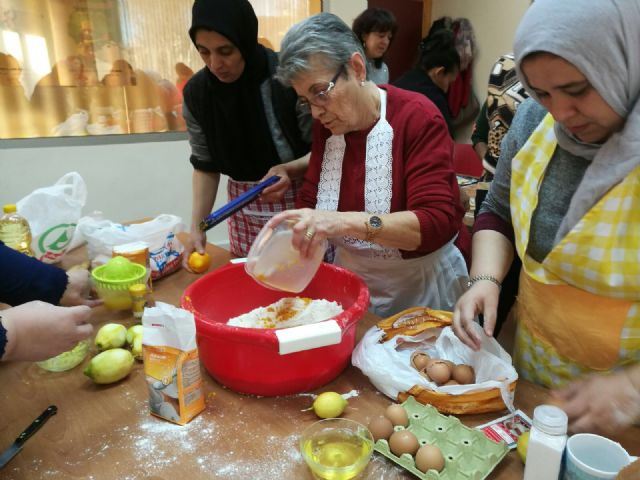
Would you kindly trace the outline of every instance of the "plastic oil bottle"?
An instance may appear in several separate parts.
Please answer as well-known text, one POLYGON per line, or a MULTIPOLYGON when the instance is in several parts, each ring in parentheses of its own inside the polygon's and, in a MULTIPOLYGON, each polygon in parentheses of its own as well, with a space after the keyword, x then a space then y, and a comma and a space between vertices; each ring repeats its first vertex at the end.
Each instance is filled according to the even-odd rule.
POLYGON ((22 216, 17 213, 17 209, 15 204, 6 204, 3 208, 4 214, 0 219, 0 240, 5 243, 8 247, 21 252, 30 256, 35 256, 31 246, 32 236, 28 221, 22 216))
POLYGON ((551 405, 541 405, 536 407, 534 411, 533 424, 530 434, 524 474, 524 480, 558 480, 561 470, 562 458, 567 439, 567 431, 568 417, 562 409, 551 405))

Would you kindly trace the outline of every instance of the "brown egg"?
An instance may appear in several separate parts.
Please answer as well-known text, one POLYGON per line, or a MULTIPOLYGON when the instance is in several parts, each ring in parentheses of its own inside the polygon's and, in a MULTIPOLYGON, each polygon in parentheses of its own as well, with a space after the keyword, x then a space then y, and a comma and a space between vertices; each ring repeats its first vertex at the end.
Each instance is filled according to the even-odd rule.
POLYGON ((393 454, 399 457, 406 452, 412 456, 419 450, 419 443, 415 435, 411 431, 405 430, 401 430, 393 433, 389 439, 389 448, 393 454))
POLYGON ((419 352, 412 354, 411 360, 413 367, 417 369, 418 370, 422 370, 427 364, 430 358, 427 354, 419 352))
POLYGON ((392 404, 385 410, 384 416, 391 421, 394 426, 401 426, 406 427, 409 423, 408 415, 405 409, 400 405, 396 404, 392 404))
POLYGON ((451 371, 448 365, 443 361, 437 361, 428 366, 426 371, 429 377, 438 385, 442 385, 449 381, 451 377, 451 371))
POLYGON ((387 440, 391 435, 395 431, 392 422, 387 418, 382 416, 373 419, 369 424, 368 428, 372 435, 375 443, 379 439, 383 439, 387 440))
POLYGON ((473 368, 470 366, 461 364, 455 366, 452 371, 452 378, 460 384, 471 384, 475 383, 475 374, 473 368))
POLYGON ((429 368, 431 365, 437 362, 441 362, 441 360, 437 358, 429 358, 425 366, 425 369, 429 368))
POLYGON ((415 461, 416 466, 421 472, 425 473, 429 470, 433 469, 439 472, 443 470, 445 464, 445 460, 440 450, 437 446, 425 444, 416 452, 415 461))
POLYGON ((444 386, 455 385, 460 385, 458 384, 460 383, 453 379, 450 380, 444 384, 444 386))

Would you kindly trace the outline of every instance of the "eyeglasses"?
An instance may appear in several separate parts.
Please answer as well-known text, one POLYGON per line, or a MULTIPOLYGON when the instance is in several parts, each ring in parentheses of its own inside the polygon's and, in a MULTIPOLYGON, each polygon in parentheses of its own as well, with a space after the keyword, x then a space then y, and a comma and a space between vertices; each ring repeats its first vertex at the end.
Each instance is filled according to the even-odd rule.
POLYGON ((318 106, 323 106, 327 104, 330 99, 329 94, 335 87, 338 79, 345 69, 344 63, 340 67, 335 75, 329 82, 326 88, 322 90, 317 93, 313 94, 313 99, 309 99, 304 97, 298 97, 298 102, 300 107, 306 109, 310 109, 311 105, 318 106))

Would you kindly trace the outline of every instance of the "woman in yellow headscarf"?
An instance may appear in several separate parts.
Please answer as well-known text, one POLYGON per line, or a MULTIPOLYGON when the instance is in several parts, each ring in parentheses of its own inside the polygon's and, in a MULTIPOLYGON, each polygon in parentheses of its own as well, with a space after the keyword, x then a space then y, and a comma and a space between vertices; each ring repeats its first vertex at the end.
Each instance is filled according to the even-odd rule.
POLYGON ((514 48, 519 75, 528 92, 550 112, 513 159, 501 157, 492 187, 481 211, 474 236, 470 288, 460 299, 454 312, 454 329, 461 340, 477 350, 480 340, 470 327, 476 314, 484 314, 484 332, 492 334, 500 284, 509 267, 515 249, 523 264, 516 313, 518 324, 514 360, 521 377, 557 390, 553 394, 569 415, 571 431, 615 431, 640 419, 640 110, 640 94, 640 0, 594 2, 587 0, 537 0, 526 13, 517 31, 514 48))

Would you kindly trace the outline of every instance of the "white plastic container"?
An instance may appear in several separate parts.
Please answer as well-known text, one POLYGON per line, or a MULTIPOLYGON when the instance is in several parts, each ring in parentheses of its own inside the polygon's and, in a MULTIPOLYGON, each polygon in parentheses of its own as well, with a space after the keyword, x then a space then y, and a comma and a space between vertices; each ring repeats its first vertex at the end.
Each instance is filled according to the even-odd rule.
POLYGON ((524 475, 524 480, 557 480, 560 476, 563 454, 567 440, 567 431, 568 417, 562 409, 551 405, 540 405, 534 409, 533 423, 530 433, 524 475))
POLYGON ((264 227, 256 238, 250 249, 245 266, 246 272, 262 285, 272 289, 297 293, 305 289, 312 279, 319 267, 327 247, 327 241, 323 240, 313 251, 311 256, 306 258, 301 257, 300 252, 293 247, 292 242, 293 232, 291 223, 283 222, 274 228, 264 227))

